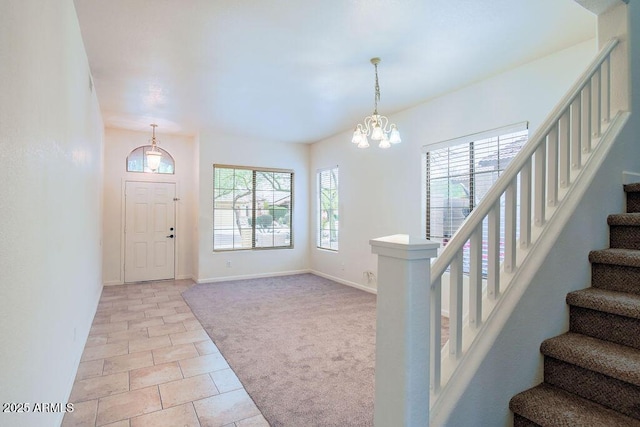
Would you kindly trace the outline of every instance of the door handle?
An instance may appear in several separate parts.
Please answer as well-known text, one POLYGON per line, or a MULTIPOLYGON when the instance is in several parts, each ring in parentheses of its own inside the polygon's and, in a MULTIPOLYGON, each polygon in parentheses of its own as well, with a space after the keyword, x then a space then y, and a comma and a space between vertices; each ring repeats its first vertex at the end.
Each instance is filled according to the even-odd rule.
POLYGON ((174 238, 174 235, 172 234, 165 237, 169 238, 174 238))

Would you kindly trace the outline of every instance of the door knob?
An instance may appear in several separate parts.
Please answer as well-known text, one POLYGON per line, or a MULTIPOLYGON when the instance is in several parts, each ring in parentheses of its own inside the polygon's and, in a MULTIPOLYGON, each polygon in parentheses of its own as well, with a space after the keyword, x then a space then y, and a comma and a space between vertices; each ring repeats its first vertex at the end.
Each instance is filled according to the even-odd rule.
POLYGON ((174 235, 172 234, 165 237, 169 238, 174 238, 174 235))

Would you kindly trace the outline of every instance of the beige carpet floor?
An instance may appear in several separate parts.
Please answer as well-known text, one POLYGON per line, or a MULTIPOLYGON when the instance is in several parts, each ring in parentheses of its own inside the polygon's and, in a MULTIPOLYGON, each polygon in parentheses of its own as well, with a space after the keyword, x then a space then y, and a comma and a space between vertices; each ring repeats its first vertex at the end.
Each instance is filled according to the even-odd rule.
POLYGON ((375 312, 376 296, 311 274, 297 275, 196 285, 182 294, 185 299, 266 418, 272 426, 373 426, 375 331, 375 312))

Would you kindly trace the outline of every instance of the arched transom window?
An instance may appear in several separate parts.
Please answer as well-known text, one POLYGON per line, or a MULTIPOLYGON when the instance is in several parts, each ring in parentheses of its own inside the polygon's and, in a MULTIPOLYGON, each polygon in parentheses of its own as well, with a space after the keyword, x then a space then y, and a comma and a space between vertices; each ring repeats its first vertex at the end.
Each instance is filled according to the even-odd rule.
POLYGON ((132 151, 127 158, 127 172, 139 172, 150 173, 171 174, 175 174, 175 166, 173 157, 165 150, 156 146, 156 150, 160 151, 162 155, 159 167, 156 171, 152 171, 147 164, 147 159, 145 154, 152 149, 152 145, 145 145, 137 148, 132 151))

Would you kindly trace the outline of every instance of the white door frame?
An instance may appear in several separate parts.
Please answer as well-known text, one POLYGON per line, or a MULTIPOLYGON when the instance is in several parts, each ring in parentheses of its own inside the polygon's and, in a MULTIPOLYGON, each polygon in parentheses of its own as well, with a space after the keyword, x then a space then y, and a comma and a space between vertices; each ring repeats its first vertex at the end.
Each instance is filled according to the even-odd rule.
POLYGON ((133 182, 158 183, 171 183, 175 185, 175 196, 176 202, 174 205, 175 225, 176 231, 174 239, 174 279, 179 277, 178 271, 179 243, 182 231, 179 227, 179 213, 178 204, 180 200, 180 183, 175 179, 175 175, 169 175, 165 176, 154 174, 141 173, 139 178, 133 179, 121 178, 121 199, 120 242, 120 283, 125 284, 125 248, 126 200, 126 182, 133 182))

